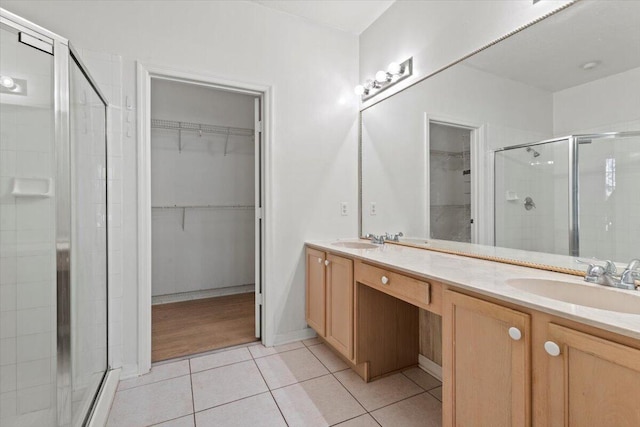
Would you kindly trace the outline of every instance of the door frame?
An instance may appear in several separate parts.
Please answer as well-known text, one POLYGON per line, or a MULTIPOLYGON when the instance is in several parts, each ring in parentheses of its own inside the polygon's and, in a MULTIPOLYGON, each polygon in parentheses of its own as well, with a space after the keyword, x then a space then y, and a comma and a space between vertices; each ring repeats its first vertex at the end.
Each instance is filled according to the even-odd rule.
MULTIPOLYGON (((271 198, 272 169, 271 158, 273 88, 269 85, 248 83, 229 80, 210 75, 188 72, 137 61, 137 68, 137 178, 138 262, 138 314, 137 321, 138 341, 138 374, 142 375, 151 369, 151 308, 152 302, 151 201, 151 132, 150 128, 151 112, 151 78, 198 85, 240 93, 254 95, 261 99, 262 111, 262 209, 255 211, 262 218, 262 235, 260 251, 262 260, 262 270, 260 274, 262 293, 261 301, 262 305, 260 324, 262 342, 269 342, 265 325, 267 297, 266 271, 271 259, 271 253, 268 249, 272 234, 271 211, 271 198)), ((125 109, 132 110, 130 102, 126 102, 125 109)))
POLYGON ((493 227, 492 222, 493 216, 490 211, 491 207, 487 200, 493 200, 493 187, 488 185, 492 180, 492 176, 487 176, 489 154, 486 148, 486 125, 462 119, 424 112, 424 141, 425 153, 424 158, 425 164, 424 187, 426 191, 424 209, 425 209, 424 228, 429 239, 430 236, 430 123, 435 123, 447 126, 471 130, 470 144, 471 190, 471 217, 474 221, 471 231, 471 237, 472 243, 490 245, 494 242, 490 239, 493 227))

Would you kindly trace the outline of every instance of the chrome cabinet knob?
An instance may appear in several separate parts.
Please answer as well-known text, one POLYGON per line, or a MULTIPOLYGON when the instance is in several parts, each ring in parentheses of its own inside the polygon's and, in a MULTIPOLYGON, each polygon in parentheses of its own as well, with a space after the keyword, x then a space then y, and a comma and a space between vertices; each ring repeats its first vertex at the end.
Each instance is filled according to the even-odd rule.
POLYGON ((522 334, 520 330, 518 328, 514 327, 510 327, 508 331, 509 335, 514 341, 518 341, 522 338, 522 334))
POLYGON ((329 260, 325 260, 324 262, 325 266, 329 266, 330 262, 329 260))
POLYGON ((559 346, 559 345, 552 341, 546 341, 544 344, 544 348, 546 352, 550 355, 555 357, 560 355, 561 354, 561 350, 559 346))
POLYGON ((383 285, 387 285, 389 283, 389 279, 385 276, 382 276, 381 281, 383 285))

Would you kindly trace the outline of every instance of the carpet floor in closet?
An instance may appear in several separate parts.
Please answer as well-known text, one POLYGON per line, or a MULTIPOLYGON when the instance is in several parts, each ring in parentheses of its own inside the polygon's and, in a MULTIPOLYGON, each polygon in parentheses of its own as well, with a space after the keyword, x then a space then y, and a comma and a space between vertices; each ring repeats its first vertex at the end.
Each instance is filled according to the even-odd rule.
POLYGON ((152 305, 152 361, 154 362, 181 357, 255 341, 254 292, 162 304, 152 305))

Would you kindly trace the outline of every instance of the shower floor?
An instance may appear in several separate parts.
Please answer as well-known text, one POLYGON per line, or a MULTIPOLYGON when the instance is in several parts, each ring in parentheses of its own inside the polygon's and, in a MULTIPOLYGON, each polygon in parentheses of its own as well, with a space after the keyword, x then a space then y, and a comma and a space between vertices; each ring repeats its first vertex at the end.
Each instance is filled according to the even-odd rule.
POLYGON ((156 362, 256 341, 255 335, 254 300, 254 292, 171 303, 152 305, 152 361, 156 362))

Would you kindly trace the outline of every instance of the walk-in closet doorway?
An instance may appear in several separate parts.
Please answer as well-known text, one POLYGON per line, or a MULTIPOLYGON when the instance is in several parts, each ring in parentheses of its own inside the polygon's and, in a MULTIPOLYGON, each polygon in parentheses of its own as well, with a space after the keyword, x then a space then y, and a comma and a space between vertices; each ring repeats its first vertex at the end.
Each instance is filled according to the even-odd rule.
POLYGON ((265 91, 166 75, 140 65, 139 69, 140 133, 140 222, 139 251, 141 264, 140 275, 140 346, 139 357, 140 373, 146 372, 153 363, 261 340, 264 314, 263 296, 264 258, 264 137, 263 126, 265 91))

